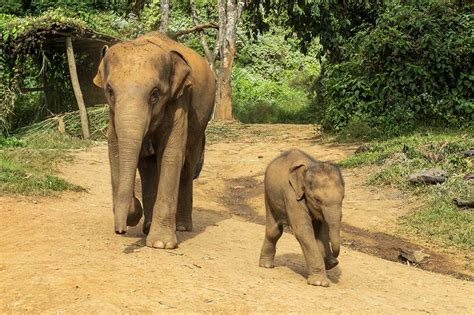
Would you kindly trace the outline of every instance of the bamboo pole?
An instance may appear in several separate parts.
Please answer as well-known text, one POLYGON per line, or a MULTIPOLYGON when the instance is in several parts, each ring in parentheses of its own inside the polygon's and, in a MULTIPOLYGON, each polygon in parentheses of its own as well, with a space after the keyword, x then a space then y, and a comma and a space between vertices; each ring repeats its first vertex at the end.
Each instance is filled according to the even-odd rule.
POLYGON ((67 57, 69 68, 72 85, 76 100, 78 104, 81 122, 83 134, 84 139, 89 139, 90 137, 88 122, 87 113, 78 78, 74 54, 71 37, 66 37, 66 45, 67 57))

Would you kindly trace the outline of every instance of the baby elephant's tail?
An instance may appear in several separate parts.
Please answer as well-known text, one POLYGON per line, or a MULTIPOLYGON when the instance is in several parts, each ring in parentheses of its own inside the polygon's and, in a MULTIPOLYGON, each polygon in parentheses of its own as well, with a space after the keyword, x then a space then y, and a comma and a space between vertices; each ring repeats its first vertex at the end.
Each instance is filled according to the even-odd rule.
POLYGON ((194 173, 193 179, 197 179, 199 176, 203 167, 204 162, 205 144, 205 135, 202 142, 201 154, 199 159, 196 165, 194 173))

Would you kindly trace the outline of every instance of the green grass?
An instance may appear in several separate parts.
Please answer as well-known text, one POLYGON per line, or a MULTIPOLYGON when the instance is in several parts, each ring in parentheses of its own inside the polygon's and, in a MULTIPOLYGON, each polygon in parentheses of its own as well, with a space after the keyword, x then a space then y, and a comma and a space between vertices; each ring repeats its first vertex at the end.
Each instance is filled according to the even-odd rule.
POLYGON ((73 137, 46 130, 42 132, 29 133, 19 138, 15 137, 3 138, 0 141, 0 192, 10 194, 35 195, 48 195, 59 191, 70 190, 77 191, 84 190, 80 187, 72 184, 54 175, 59 162, 64 161, 72 161, 67 150, 76 149, 81 149, 86 147, 91 143, 73 137))
POLYGON ((401 190, 420 197, 425 201, 424 205, 417 211, 401 217, 399 222, 401 230, 408 235, 420 237, 428 241, 433 241, 443 245, 452 245, 460 248, 474 250, 474 211, 458 209, 453 202, 453 198, 469 199, 474 198, 474 182, 463 179, 464 175, 469 172, 474 172, 474 159, 470 157, 464 157, 462 152, 474 146, 474 135, 472 131, 455 131, 443 132, 423 131, 407 136, 403 136, 387 140, 373 141, 368 151, 353 155, 340 162, 341 167, 352 168, 361 166, 376 165, 376 170, 368 179, 367 183, 371 185, 396 187, 401 190), (448 172, 448 179, 445 183, 438 185, 414 185, 408 182, 407 177, 413 173, 428 168, 439 168, 448 172))
POLYGON ((432 199, 423 207, 414 213, 401 217, 399 221, 402 230, 411 235, 420 237, 426 241, 435 242, 439 244, 456 246, 456 247, 472 251, 474 247, 474 216, 471 210, 460 210, 452 204, 452 199, 447 196, 441 196, 432 199))

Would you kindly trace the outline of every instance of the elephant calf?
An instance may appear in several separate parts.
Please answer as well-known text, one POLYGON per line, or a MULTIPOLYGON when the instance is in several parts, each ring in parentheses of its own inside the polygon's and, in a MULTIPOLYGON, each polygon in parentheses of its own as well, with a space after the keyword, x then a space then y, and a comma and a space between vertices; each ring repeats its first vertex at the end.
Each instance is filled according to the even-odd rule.
POLYGON ((261 252, 259 266, 272 269, 275 253, 275 246, 283 231, 283 225, 289 225, 301 246, 306 261, 308 272, 308 284, 320 286, 329 286, 329 282, 325 271, 334 267, 338 264, 337 258, 340 250, 340 225, 342 213, 342 202, 344 195, 344 183, 339 167, 329 162, 318 161, 300 150, 290 150, 282 154, 270 163, 265 174, 266 233, 261 252))

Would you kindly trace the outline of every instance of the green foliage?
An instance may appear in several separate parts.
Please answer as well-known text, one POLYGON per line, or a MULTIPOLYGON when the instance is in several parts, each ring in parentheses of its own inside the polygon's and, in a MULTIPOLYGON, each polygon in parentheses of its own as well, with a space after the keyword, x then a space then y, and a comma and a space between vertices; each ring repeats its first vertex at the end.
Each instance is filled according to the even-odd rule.
POLYGON ((272 25, 272 16, 285 16, 284 22, 289 29, 288 37, 291 37, 293 32, 300 40, 300 45, 303 51, 307 50, 310 46, 311 41, 316 38, 319 38, 321 45, 319 52, 319 57, 324 56, 331 61, 337 61, 341 59, 341 48, 346 40, 354 35, 358 27, 366 23, 374 25, 378 15, 385 7, 385 0, 370 0, 366 1, 354 0, 336 1, 332 0, 290 0, 286 1, 274 0, 256 0, 250 2, 248 10, 251 16, 251 20, 257 29, 262 30, 268 30, 272 25))
POLYGON ((240 121, 248 123, 302 123, 311 121, 308 106, 309 102, 310 84, 319 73, 319 64, 314 57, 319 46, 317 43, 313 43, 309 52, 305 55, 299 51, 296 39, 285 39, 285 30, 276 24, 271 32, 260 34, 253 38, 247 35, 244 29, 239 33, 238 52, 233 70, 232 79, 233 92, 232 90, 234 113, 240 121))
POLYGON ((232 78, 233 90, 232 96, 233 100, 234 112, 236 116, 240 121, 248 123, 300 122, 305 120, 304 114, 304 110, 307 106, 308 100, 306 92, 302 89, 296 89, 289 86, 288 82, 280 82, 260 77, 252 74, 240 67, 234 65, 232 78))
POLYGON ((474 184, 462 178, 466 173, 472 172, 474 160, 468 157, 464 157, 462 153, 466 149, 474 147, 474 138, 472 132, 463 132, 458 130, 449 132, 420 132, 413 135, 393 138, 389 140, 373 142, 370 150, 351 156, 340 163, 341 167, 351 168, 369 165, 377 165, 376 171, 368 178, 368 185, 391 186, 421 197, 426 201, 421 209, 402 218, 404 232, 421 236, 427 239, 434 239, 440 243, 472 249, 474 245, 472 227, 474 216, 473 211, 460 211, 452 202, 453 198, 470 199, 474 194, 474 184), (407 177, 411 174, 429 168, 439 168, 448 172, 448 180, 440 185, 413 185, 408 182, 407 177))
POLYGON ((127 4, 133 1, 125 0, 21 0, 3 0, 0 6, 0 13, 19 15, 34 14, 39 14, 50 9, 60 7, 70 11, 87 10, 113 10, 117 12, 122 13, 129 11, 127 4))
POLYGON ((392 135, 411 130, 415 125, 444 126, 453 126, 466 125, 474 120, 474 81, 472 60, 474 60, 474 22, 472 13, 458 10, 442 2, 418 0, 407 3, 396 1, 390 2, 385 12, 379 16, 375 27, 369 27, 361 30, 342 47, 345 61, 337 64, 327 62, 322 80, 321 98, 324 103, 315 105, 322 117, 321 122, 324 128, 334 131, 341 131, 355 119, 363 119, 377 134, 392 135))
POLYGON ((12 136, 13 137, 0 137, 0 148, 7 147, 22 147, 24 146, 24 142, 20 139, 16 137, 12 136))

